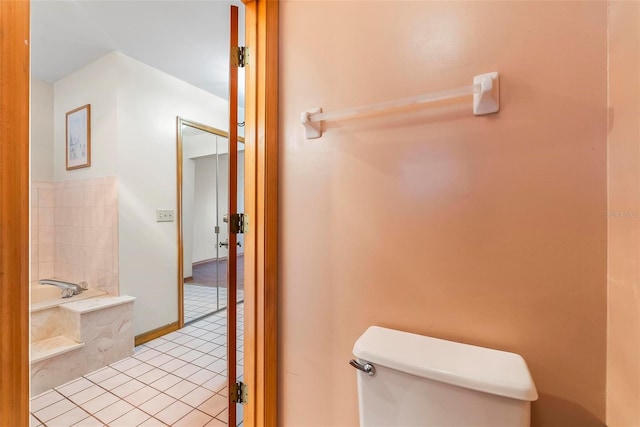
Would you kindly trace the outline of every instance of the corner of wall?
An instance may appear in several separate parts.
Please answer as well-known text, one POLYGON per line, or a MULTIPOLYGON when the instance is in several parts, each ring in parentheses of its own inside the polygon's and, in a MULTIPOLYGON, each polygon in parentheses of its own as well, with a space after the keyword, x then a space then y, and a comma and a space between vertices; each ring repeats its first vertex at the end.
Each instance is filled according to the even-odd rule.
POLYGON ((640 127, 638 123, 640 112, 640 3, 608 0, 608 37, 607 166, 607 349, 606 420, 609 427, 623 427, 640 424, 640 127))

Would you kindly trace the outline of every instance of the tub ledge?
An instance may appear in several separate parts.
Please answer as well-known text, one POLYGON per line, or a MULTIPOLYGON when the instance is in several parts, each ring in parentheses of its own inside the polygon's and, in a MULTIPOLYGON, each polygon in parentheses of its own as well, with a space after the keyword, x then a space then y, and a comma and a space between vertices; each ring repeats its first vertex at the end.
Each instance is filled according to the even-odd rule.
POLYGON ((137 298, 125 295, 123 296, 105 296, 92 298, 61 304, 59 308, 72 312, 82 314, 110 307, 132 302, 137 298))

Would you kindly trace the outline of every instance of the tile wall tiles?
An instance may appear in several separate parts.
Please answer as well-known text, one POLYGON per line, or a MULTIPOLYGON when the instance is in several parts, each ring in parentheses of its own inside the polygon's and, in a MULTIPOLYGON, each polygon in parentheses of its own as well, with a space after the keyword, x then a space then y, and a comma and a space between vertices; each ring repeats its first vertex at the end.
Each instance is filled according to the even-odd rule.
POLYGON ((53 273, 53 268, 52 249, 50 245, 54 243, 52 218, 45 216, 50 214, 54 204, 54 189, 52 183, 47 182, 33 181, 31 187, 31 262, 31 283, 37 283, 37 280, 46 277, 51 277, 53 273), (40 244, 45 245, 45 250, 44 257, 40 257, 40 244))
POLYGON ((32 187, 31 208, 30 242, 31 253, 30 260, 31 265, 30 275, 32 283, 38 280, 39 274, 39 259, 38 255, 39 235, 38 206, 38 199, 37 195, 38 193, 37 189, 33 188, 32 187))
POLYGON ((53 183, 47 182, 32 182, 32 221, 31 280, 33 284, 43 278, 56 278, 73 282, 86 281, 90 287, 103 290, 113 295, 119 295, 118 270, 118 213, 117 209, 118 187, 116 176, 53 183))
POLYGON ((37 201, 38 207, 48 207, 50 208, 55 206, 54 201, 54 197, 53 186, 38 186, 37 201))
MULTIPOLYGON (((226 339, 222 345, 214 344, 211 339, 227 338, 216 331, 226 326, 225 311, 204 318, 182 329, 137 347, 134 355, 36 396, 31 400, 32 426, 108 426, 112 427, 147 426, 157 426, 218 427, 227 425, 227 378, 211 368, 226 363, 226 339), (188 359, 201 361, 203 366, 198 366, 179 358, 187 354, 188 359), (186 343, 193 343, 194 347, 186 347, 186 343), (175 352, 180 348, 185 348, 185 352, 175 352), (221 349, 214 353, 210 348, 221 349)), ((238 304, 238 333, 243 329, 243 304, 238 304)), ((240 407, 238 418, 242 426, 242 412, 240 407)), ((238 359, 242 360, 243 351, 238 351, 238 359)))
POLYGON ((55 225, 54 217, 55 212, 55 208, 51 207, 38 207, 38 220, 40 225, 55 225))

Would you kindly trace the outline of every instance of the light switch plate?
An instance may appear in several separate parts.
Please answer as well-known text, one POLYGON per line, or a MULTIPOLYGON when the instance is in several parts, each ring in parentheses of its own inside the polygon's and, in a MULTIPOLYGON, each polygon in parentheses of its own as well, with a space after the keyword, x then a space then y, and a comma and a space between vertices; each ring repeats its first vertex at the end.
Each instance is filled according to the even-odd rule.
POLYGON ((174 220, 174 210, 158 209, 156 211, 156 221, 159 222, 173 222, 174 220))

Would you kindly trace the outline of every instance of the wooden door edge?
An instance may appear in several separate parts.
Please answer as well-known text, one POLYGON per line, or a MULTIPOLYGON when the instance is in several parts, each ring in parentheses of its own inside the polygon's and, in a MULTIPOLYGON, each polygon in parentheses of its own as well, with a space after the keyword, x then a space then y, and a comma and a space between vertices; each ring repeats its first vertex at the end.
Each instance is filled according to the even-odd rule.
MULTIPOLYGON (((234 427, 237 423, 236 395, 233 391, 237 381, 237 356, 236 352, 237 346, 237 256, 237 235, 233 230, 231 216, 238 213, 237 207, 238 151, 238 75, 239 61, 233 61, 229 59, 229 97, 228 101, 229 117, 228 130, 229 134, 228 143, 228 211, 229 219, 227 274, 227 352, 228 424, 234 427)), ((230 5, 230 20, 229 43, 230 53, 238 48, 239 12, 237 6, 230 5)))

